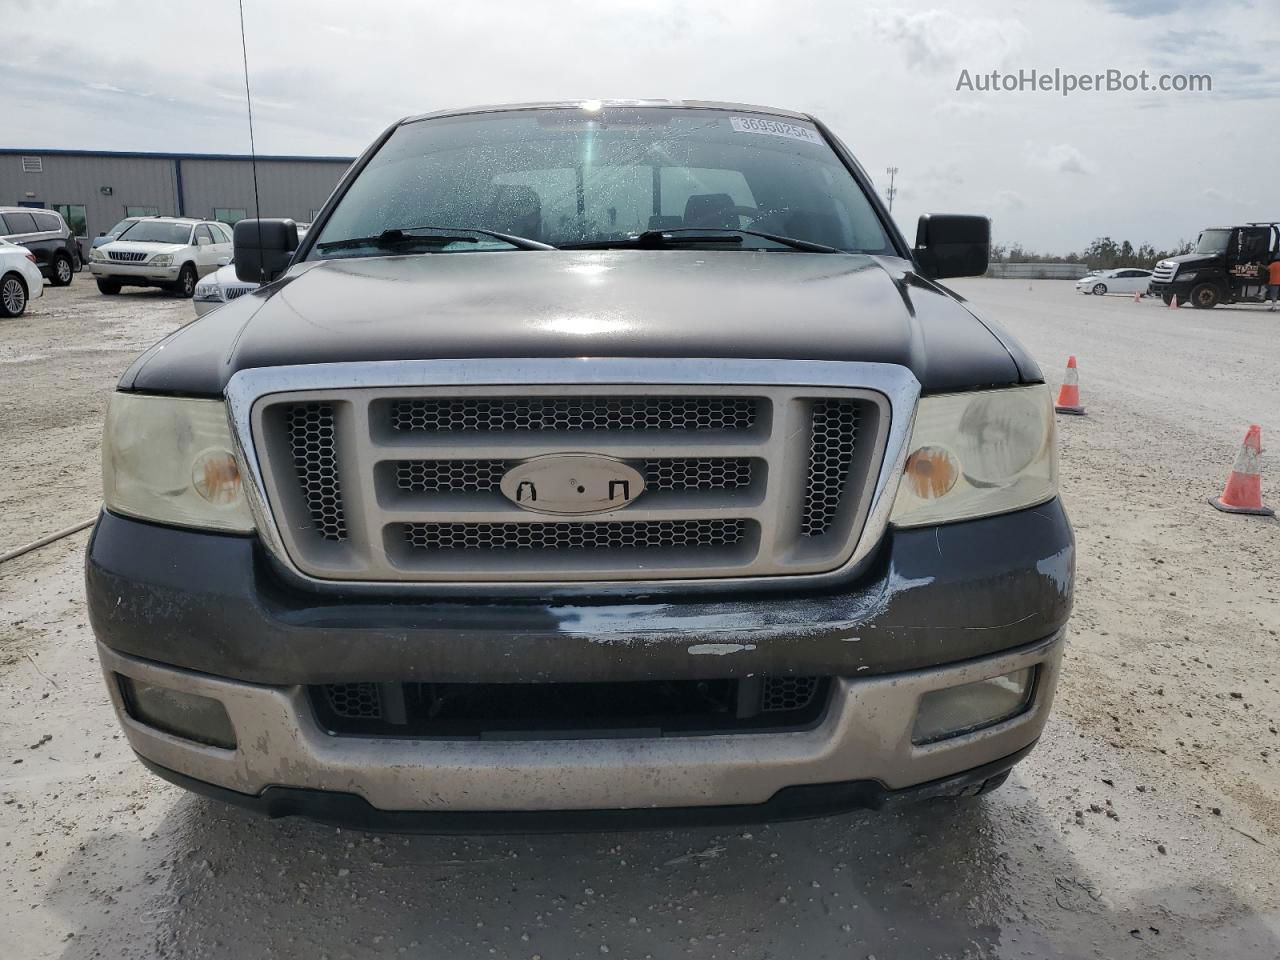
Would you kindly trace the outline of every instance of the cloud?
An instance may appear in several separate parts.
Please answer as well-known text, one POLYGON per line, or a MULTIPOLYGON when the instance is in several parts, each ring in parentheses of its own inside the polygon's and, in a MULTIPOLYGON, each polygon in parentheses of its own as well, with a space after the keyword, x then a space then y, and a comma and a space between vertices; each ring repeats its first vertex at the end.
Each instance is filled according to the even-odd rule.
POLYGON ((998 205, 1007 210, 1015 211, 1023 209, 1026 205, 1024 198, 1017 192, 1009 190, 1003 190, 996 194, 996 201, 998 205))
POLYGON ((961 120, 967 120, 977 117, 986 116, 995 112, 995 108, 991 102, 978 99, 972 98, 961 100, 949 100, 935 104, 931 110, 937 117, 961 120))
POLYGON ((1216 204, 1237 207, 1245 207, 1247 204, 1235 197, 1224 193, 1216 188, 1209 188, 1203 191, 1203 196, 1207 199, 1216 204))
POLYGON ((1105 5, 1115 13, 1137 19, 1144 19, 1167 16, 1186 11, 1207 15, 1212 7, 1229 7, 1249 3, 1249 0, 1104 0, 1105 5))
MULTIPOLYGON (((1245 212, 1203 196, 1209 184, 1245 199, 1258 214, 1280 206, 1280 186, 1267 125, 1280 98, 1280 65, 1264 2, 1095 0, 1080 8, 1001 0, 875 0, 865 6, 832 0, 787 5, 750 0, 539 0, 451 4, 362 0, 357 18, 345 0, 277 0, 245 4, 257 145, 262 153, 355 155, 395 117, 473 103, 641 96, 758 102, 814 112, 874 171, 901 165, 894 211, 904 225, 931 209, 990 210, 1007 231, 1037 249, 1074 249, 1100 234, 1153 237, 1166 244, 1201 225, 1198 209, 1245 212), (966 95, 955 90, 958 73, 1055 67, 1078 72, 1105 68, 1215 74, 1212 93, 1140 93, 1112 96, 966 95), (1229 170, 1231 182, 1224 185, 1204 171, 1229 170), (573 30, 545 32, 547 22, 572 24, 573 30)), ((8 57, 0 57, 9 146, 245 153, 249 143, 236 4, 211 4, 195 30, 185 4, 138 6, 118 0, 16 0, 27 13, 9 18, 8 57), (143 29, 148 40, 145 57, 136 50, 143 29)))
POLYGON ((1068 173, 1080 175, 1091 175, 1096 172, 1096 166, 1075 146, 1068 144, 1058 144, 1041 149, 1028 145, 1027 151, 1030 162, 1035 166, 1052 173, 1068 173))
POLYGON ((945 10, 931 9, 909 13, 900 11, 876 10, 871 13, 873 25, 881 36, 900 47, 909 66, 936 71, 953 69, 960 63, 1000 63, 1022 47, 1027 35, 1025 27, 1016 20, 958 16, 945 10))

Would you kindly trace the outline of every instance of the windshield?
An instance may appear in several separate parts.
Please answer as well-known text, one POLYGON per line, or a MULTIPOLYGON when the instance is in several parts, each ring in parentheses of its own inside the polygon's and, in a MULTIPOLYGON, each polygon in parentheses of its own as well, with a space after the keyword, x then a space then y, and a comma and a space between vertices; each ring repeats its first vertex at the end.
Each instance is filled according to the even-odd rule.
POLYGON ((139 242, 151 242, 171 244, 189 244, 192 227, 190 224, 182 224, 151 221, 138 221, 131 226, 127 226, 117 239, 124 241, 139 242))
POLYGON ((1200 235, 1196 249, 1196 253, 1219 254, 1226 252, 1231 232, 1225 229, 1204 230, 1200 235))
MULTIPOLYGON (((594 112, 576 109, 519 110, 412 122, 399 127, 355 180, 318 236, 309 257, 364 256, 406 251, 371 245, 324 249, 324 245, 425 225, 452 229, 481 228, 560 246, 624 240, 649 230, 701 229, 746 229, 818 243, 852 252, 895 253, 872 207, 847 169, 813 125, 760 115, 707 109, 607 108, 594 112)), ((513 249, 501 240, 480 237, 470 242, 431 245, 431 252, 513 249)), ((744 237, 742 243, 716 249, 787 249, 761 237, 744 237)))

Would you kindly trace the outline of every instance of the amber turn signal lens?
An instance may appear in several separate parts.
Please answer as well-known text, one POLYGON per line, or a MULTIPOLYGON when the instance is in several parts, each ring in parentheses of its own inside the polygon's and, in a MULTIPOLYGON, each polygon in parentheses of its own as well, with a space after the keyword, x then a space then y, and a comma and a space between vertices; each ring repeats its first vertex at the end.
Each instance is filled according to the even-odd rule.
POLYGON ((209 449, 198 454, 193 465, 192 480, 195 490, 209 503, 220 506, 234 504, 241 496, 241 484, 237 465, 232 454, 226 450, 209 449))
POLYGON ((908 458, 905 468, 905 475, 913 494, 923 500, 932 500, 943 496, 949 492, 955 484, 959 476, 959 465, 951 453, 942 447, 926 446, 915 450, 908 458))

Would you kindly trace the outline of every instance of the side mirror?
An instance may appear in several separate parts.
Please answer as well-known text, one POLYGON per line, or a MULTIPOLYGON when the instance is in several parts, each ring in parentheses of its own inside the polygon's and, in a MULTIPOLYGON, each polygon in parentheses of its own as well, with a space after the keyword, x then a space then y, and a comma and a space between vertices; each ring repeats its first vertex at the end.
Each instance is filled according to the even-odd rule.
POLYGON ((982 216, 946 214, 926 215, 919 218, 914 254, 915 261, 922 275, 935 279, 984 275, 988 267, 990 255, 990 219, 982 216))
POLYGON ((104 237, 106 236, 106 232, 104 231, 98 233, 98 237, 104 237))
POLYGON ((243 281, 262 284, 272 281, 279 277, 287 268, 298 243, 297 225, 292 219, 245 219, 235 223, 233 254, 237 278, 243 281))

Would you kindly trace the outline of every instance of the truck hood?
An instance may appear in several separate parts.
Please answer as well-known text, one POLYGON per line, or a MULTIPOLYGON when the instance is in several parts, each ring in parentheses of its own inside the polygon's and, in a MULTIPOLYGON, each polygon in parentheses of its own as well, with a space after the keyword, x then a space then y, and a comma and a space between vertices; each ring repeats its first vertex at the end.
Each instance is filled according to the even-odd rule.
POLYGON ((1190 265, 1221 263, 1224 257, 1219 254, 1189 253, 1187 254, 1168 257, 1161 260, 1161 263, 1168 262, 1178 264, 1179 266, 1190 265))
POLYGON ((438 254, 317 261, 294 266, 285 276, 181 329, 140 357, 122 379, 121 389, 218 396, 234 373, 247 368, 339 362, 498 357, 678 357, 868 361, 907 365, 929 393, 1040 380, 1038 368, 1013 340, 969 311, 955 295, 916 276, 905 259, 781 252, 671 251, 614 250, 438 254))

